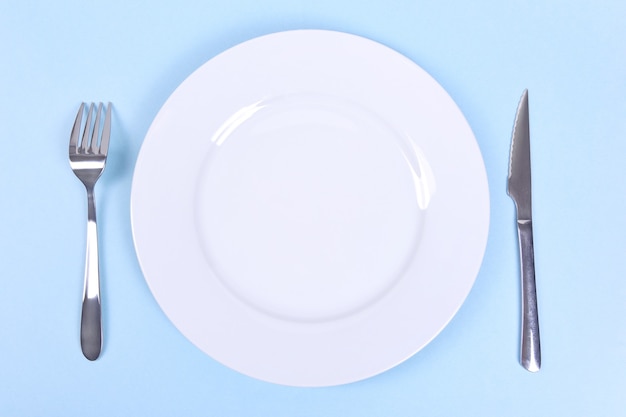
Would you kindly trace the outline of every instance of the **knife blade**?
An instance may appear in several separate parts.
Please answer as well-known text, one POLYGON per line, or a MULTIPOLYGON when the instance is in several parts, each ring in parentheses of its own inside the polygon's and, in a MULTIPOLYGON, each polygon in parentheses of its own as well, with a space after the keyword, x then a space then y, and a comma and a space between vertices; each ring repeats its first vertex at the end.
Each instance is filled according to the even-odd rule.
POLYGON ((524 90, 520 100, 515 120, 511 142, 510 160, 507 191, 515 204, 520 256, 521 290, 522 305, 520 362, 523 367, 531 372, 538 372, 541 366, 541 354, 535 276, 532 221, 531 174, 528 90, 524 90))

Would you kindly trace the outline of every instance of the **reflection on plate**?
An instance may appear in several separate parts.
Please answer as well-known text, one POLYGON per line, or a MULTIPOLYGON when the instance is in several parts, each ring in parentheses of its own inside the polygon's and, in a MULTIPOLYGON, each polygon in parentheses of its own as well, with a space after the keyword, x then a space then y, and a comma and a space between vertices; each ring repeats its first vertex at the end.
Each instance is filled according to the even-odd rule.
POLYGON ((153 122, 140 152, 133 182, 131 210, 135 246, 145 278, 163 311, 186 337, 215 360, 252 377, 281 384, 301 386, 327 386, 360 380, 387 370, 421 349, 444 328, 464 301, 479 270, 487 238, 489 213, 487 181, 480 152, 465 118, 445 91, 424 70, 393 50, 364 38, 337 32, 308 30, 277 33, 254 39, 230 49, 201 66, 170 97, 153 122))

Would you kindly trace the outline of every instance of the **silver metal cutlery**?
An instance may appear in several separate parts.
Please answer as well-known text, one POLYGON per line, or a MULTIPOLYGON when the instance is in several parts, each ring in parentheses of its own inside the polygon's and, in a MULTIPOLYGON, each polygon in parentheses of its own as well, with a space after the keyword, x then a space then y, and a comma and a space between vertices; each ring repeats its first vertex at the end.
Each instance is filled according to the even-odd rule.
POLYGON ((87 359, 94 360, 99 357, 102 347, 102 331, 98 243, 98 238, 94 189, 97 181, 105 167, 108 151, 111 128, 111 104, 109 103, 104 110, 101 102, 97 107, 92 103, 88 108, 86 121, 83 128, 82 120, 86 107, 84 102, 80 107, 71 134, 69 149, 69 159, 71 168, 80 181, 84 184, 87 193, 88 211, 86 255, 80 334, 82 352, 87 359), (104 122, 101 126, 101 115, 105 112, 104 122), (95 122, 91 122, 95 113, 95 122))
POLYGON ((517 224, 520 254, 522 307, 521 324, 521 342, 520 361, 522 366, 532 372, 537 372, 541 366, 541 356, 535 276, 532 219, 531 188, 531 170, 529 124, 528 90, 525 90, 521 98, 516 115, 512 137, 508 183, 508 193, 515 203, 517 214, 517 224))
MULTIPOLYGON (((87 236, 83 294, 80 333, 81 349, 86 358, 93 361, 100 356, 103 338, 98 243, 95 197, 95 185, 105 168, 111 131, 111 103, 105 106, 101 103, 87 105, 83 102, 79 109, 72 129, 69 146, 69 161, 72 170, 85 187, 87 195, 87 236), (85 111, 87 115, 85 123, 82 122, 85 111)), ((507 190, 516 207, 516 219, 519 243, 521 283, 521 298, 522 302, 520 364, 529 371, 536 372, 541 369, 541 353, 535 276, 532 215, 531 167, 528 92, 525 89, 519 102, 512 135, 507 190)))

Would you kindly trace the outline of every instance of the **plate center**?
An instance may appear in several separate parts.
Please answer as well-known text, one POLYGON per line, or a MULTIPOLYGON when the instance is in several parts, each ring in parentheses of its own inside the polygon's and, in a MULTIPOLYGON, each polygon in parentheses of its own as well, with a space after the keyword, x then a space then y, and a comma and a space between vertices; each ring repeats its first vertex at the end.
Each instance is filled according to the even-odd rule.
POLYGON ((271 315, 294 321, 324 321, 351 314, 376 301, 398 280, 416 252, 430 190, 424 178, 428 171, 408 143, 378 116, 359 106, 330 96, 297 94, 254 104, 237 112, 218 130, 199 176, 195 215, 198 234, 211 269, 226 287, 247 305, 271 315))

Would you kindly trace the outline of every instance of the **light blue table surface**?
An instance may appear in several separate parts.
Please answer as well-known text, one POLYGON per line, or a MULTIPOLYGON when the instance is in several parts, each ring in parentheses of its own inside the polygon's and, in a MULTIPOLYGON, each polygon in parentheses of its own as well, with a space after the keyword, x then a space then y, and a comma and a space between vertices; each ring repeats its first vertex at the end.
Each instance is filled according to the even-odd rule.
POLYGON ((250 0, 58 1, 0 0, 0 416, 626 416, 626 196, 626 3, 621 1, 462 1, 250 0), (129 208, 134 163, 149 125, 169 95, 197 67, 227 48, 262 34, 298 28, 332 29, 369 37, 401 52, 428 71, 454 98, 472 127, 484 157, 491 195, 491 225, 485 257, 474 287, 459 313, 434 341, 408 361, 376 377, 344 386, 306 389, 280 386, 248 378, 219 364, 189 343, 161 312, 140 271, 132 243, 129 208), (115 109, 109 163, 97 188, 101 244, 105 343, 102 357, 94 363, 82 358, 78 336, 86 221, 84 189, 71 172, 67 160, 67 140, 80 101, 112 100, 115 109), (525 87, 530 93, 536 262, 544 367, 535 375, 518 365, 519 301, 518 253, 513 204, 505 192, 511 129, 518 100, 525 87))

